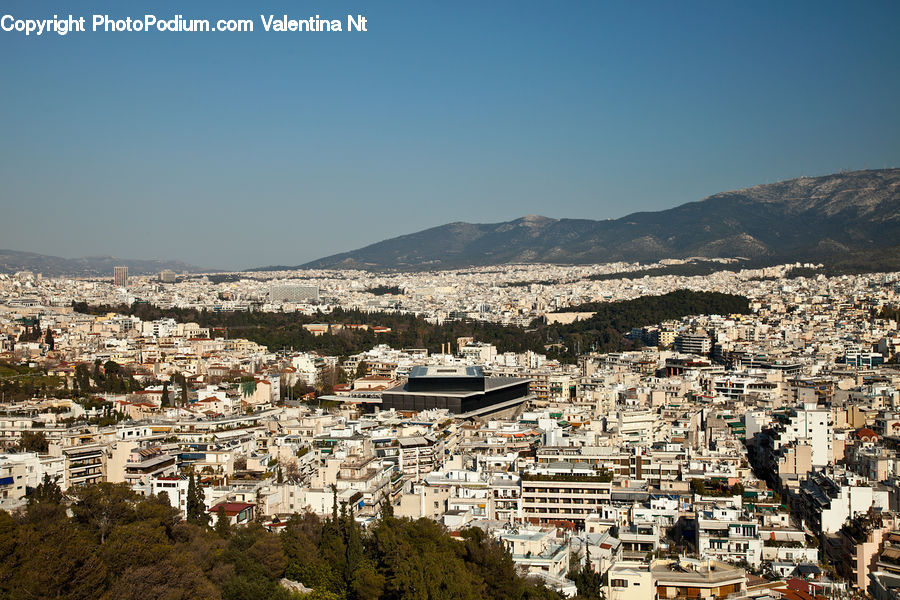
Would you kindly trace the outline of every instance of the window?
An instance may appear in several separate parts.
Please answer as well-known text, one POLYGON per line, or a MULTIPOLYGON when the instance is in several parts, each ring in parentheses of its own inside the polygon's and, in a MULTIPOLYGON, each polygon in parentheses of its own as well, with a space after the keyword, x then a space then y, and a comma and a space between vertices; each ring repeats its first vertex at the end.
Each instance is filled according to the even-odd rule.
POLYGON ((612 579, 610 583, 612 587, 617 588, 627 588, 628 586, 628 581, 624 579, 612 579))

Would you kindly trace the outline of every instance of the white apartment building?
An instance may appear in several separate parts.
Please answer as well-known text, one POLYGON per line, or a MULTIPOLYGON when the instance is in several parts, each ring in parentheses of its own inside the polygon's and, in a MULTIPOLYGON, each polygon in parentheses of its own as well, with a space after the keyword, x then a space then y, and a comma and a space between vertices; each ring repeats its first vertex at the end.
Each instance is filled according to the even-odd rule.
POLYGON ((732 563, 744 561, 753 567, 757 568, 761 565, 763 543, 758 534, 758 523, 738 520, 732 521, 702 518, 698 516, 697 523, 698 531, 697 542, 699 555, 705 557, 732 563))
POLYGON ((818 408, 815 403, 804 403, 803 408, 792 412, 788 421, 778 437, 774 440, 776 449, 794 442, 803 442, 809 444, 812 448, 812 467, 817 468, 824 468, 833 462, 833 427, 830 410, 823 408, 818 408))
POLYGON ((647 446, 651 445, 655 441, 654 436, 655 430, 659 428, 661 423, 659 417, 656 413, 649 411, 620 411, 618 417, 618 421, 617 425, 620 438, 624 444, 647 446))
POLYGON ((150 494, 155 495, 165 492, 172 507, 180 511, 182 518, 187 519, 187 507, 186 505, 189 482, 189 478, 181 476, 161 476, 152 478, 149 480, 150 488, 150 494))
POLYGON ((415 480, 419 480, 424 475, 439 468, 443 464, 444 452, 444 441, 427 436, 413 436, 398 439, 399 449, 399 467, 401 472, 413 476, 415 480))
POLYGON ((589 516, 600 511, 601 507, 608 504, 611 498, 611 483, 604 478, 596 476, 594 470, 586 467, 579 469, 569 464, 569 473, 560 472, 552 466, 537 473, 527 473, 522 476, 522 516, 526 519, 536 519, 542 523, 558 520, 570 520, 580 524, 589 516))

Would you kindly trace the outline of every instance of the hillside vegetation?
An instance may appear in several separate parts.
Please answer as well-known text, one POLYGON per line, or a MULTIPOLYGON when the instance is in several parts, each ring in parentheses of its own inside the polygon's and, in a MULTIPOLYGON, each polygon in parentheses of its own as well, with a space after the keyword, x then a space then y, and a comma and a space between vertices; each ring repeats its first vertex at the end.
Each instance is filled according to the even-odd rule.
POLYGON ((547 325, 541 320, 536 321, 527 329, 477 321, 452 321, 437 325, 417 316, 388 313, 371 313, 338 309, 331 313, 308 316, 296 313, 252 312, 211 312, 186 309, 165 309, 142 303, 125 306, 88 306, 80 302, 74 309, 82 313, 103 314, 114 312, 135 315, 146 321, 169 317, 182 322, 198 322, 201 326, 217 329, 219 334, 248 339, 267 346, 271 351, 289 347, 299 351, 316 351, 328 355, 347 356, 367 350, 381 342, 396 348, 426 348, 432 353, 440 351, 442 343, 455 343, 458 337, 473 337, 480 341, 495 344, 499 352, 536 351, 567 362, 575 362, 579 350, 616 351, 632 348, 634 344, 623 336, 633 328, 691 315, 712 314, 736 314, 749 312, 749 301, 741 296, 712 292, 678 290, 668 294, 610 303, 595 303, 566 310, 597 312, 592 318, 566 325, 558 324, 547 325), (391 331, 384 333, 344 329, 316 337, 301 326, 310 323, 369 324, 389 327, 391 331))
POLYGON ((139 600, 285 600, 306 598, 310 600, 501 599, 519 600, 560 598, 556 593, 516 575, 510 554, 479 530, 466 530, 455 540, 438 524, 425 519, 414 521, 385 516, 366 532, 343 510, 336 507, 331 518, 323 520, 311 514, 293 515, 279 533, 271 533, 258 523, 236 528, 218 522, 211 528, 203 515, 184 522, 163 496, 140 497, 124 484, 103 483, 75 489, 69 511, 58 487, 46 480, 35 492, 26 510, 15 516, 0 510, 0 598, 139 600), (283 577, 315 590, 306 594, 289 591, 279 583, 283 577))

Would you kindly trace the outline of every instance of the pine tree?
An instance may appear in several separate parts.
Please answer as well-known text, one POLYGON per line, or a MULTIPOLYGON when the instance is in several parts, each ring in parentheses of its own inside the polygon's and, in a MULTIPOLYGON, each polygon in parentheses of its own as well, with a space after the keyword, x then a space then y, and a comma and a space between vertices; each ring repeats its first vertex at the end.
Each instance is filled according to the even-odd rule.
POLYGON ((52 478, 45 472, 42 483, 38 485, 28 497, 28 502, 29 506, 42 502, 48 502, 58 504, 62 501, 63 495, 62 491, 58 483, 59 477, 52 478))
POLYGON ((358 379, 367 376, 368 370, 368 366, 365 360, 361 360, 358 364, 356 369, 355 378, 358 379))
POLYGON ((346 509, 346 501, 342 505, 342 526, 344 538, 345 550, 345 559, 344 576, 345 584, 349 587, 353 581, 354 575, 364 558, 364 551, 361 533, 359 526, 354 519, 352 511, 346 509))
POLYGON ((189 403, 188 387, 186 378, 183 373, 179 375, 181 387, 181 398, 182 406, 187 407, 189 403))
POLYGON ((54 351, 55 347, 55 344, 51 329, 48 327, 45 338, 45 342, 48 347, 50 351, 54 351))
POLYGON ((394 517, 394 511, 389 492, 383 499, 380 506, 380 517, 382 521, 388 521, 394 517))
POLYGON ((164 382, 163 385, 161 399, 161 407, 169 407, 170 403, 168 387, 168 382, 164 382))
POLYGON ((333 523, 338 523, 338 510, 337 491, 336 484, 331 484, 331 489, 333 497, 333 501, 332 514, 331 519, 333 523))
POLYGON ((196 481, 194 474, 191 473, 189 481, 186 502, 186 506, 187 520, 196 524, 207 525, 209 521, 209 516, 206 510, 202 488, 196 481))
POLYGON ((575 582, 578 592, 578 596, 587 600, 605 600, 605 587, 603 583, 603 576, 593 570, 589 547, 586 540, 586 553, 585 560, 580 569, 573 568, 568 577, 575 582))
POLYGON ((196 499, 196 484, 194 475, 191 473, 189 480, 186 501, 186 512, 188 520, 192 520, 196 512, 195 497, 196 499))
POLYGON ((79 389, 82 393, 87 394, 91 391, 91 379, 87 364, 80 364, 76 366, 75 375, 75 379, 78 384, 79 389))
POLYGON ((224 539, 230 537, 230 525, 223 505, 219 505, 217 512, 217 517, 214 529, 217 534, 224 539))

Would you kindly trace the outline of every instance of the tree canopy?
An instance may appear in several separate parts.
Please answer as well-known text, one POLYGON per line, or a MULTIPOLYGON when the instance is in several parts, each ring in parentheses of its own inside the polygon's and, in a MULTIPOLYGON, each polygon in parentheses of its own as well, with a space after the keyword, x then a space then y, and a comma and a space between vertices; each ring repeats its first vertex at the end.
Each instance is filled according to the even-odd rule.
POLYGON ((47 480, 40 495, 16 516, 0 511, 0 598, 51 598, 251 600, 260 598, 336 600, 490 598, 519 600, 560 597, 542 585, 517 577, 509 553, 479 530, 465 530, 456 541, 438 524, 428 520, 397 519, 389 515, 364 532, 343 505, 327 520, 308 513, 292 516, 279 533, 272 533, 256 522, 236 529, 221 520, 213 527, 182 520, 165 495, 142 497, 123 484, 104 483, 72 489, 71 517, 54 482, 47 480), (280 585, 283 576, 315 591, 303 596, 280 585))
POLYGON ((623 336, 633 328, 696 314, 728 314, 749 312, 749 301, 741 296, 712 292, 679 290, 660 296, 647 296, 625 301, 593 303, 570 308, 566 310, 595 312, 594 317, 569 324, 547 324, 537 319, 528 329, 476 320, 446 321, 439 326, 413 314, 407 314, 337 309, 327 315, 271 312, 213 312, 176 308, 165 309, 144 303, 118 306, 89 306, 81 302, 74 305, 75 311, 91 314, 114 312, 134 315, 145 320, 171 318, 183 322, 195 322, 204 327, 228 332, 228 336, 245 338, 273 349, 288 348, 304 351, 314 350, 331 356, 346 356, 367 350, 381 342, 396 348, 426 348, 431 352, 439 352, 442 344, 460 337, 470 337, 496 345, 499 352, 538 352, 563 361, 575 362, 579 350, 616 351, 632 348, 634 344, 623 336), (382 325, 391 330, 377 334, 371 329, 341 329, 317 336, 304 329, 303 324, 323 323, 382 325))

